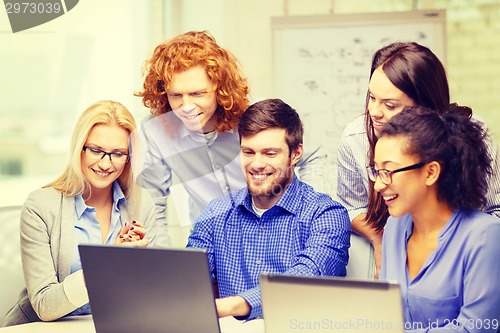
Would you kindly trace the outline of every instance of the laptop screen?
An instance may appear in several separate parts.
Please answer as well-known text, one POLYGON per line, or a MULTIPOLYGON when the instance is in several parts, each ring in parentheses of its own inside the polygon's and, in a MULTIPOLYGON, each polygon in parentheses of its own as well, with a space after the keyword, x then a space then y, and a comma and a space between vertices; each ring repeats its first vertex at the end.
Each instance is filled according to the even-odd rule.
POLYGON ((303 277, 272 274, 261 274, 260 283, 262 297, 264 321, 267 333, 294 332, 354 332, 363 333, 376 332, 380 333, 403 332, 403 322, 400 289, 396 283, 328 277, 303 277))
POLYGON ((156 333, 173 332, 220 332, 206 253, 204 250, 195 249, 136 248, 113 246, 91 245, 79 245, 79 249, 95 327, 97 333, 136 332, 156 333))

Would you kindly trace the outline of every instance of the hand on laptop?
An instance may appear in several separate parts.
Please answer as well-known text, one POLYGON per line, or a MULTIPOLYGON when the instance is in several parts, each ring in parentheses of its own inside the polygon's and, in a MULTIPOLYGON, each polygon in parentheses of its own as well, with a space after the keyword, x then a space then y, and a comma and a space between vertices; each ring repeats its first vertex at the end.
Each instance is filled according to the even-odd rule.
POLYGON ((147 246, 148 242, 147 238, 145 238, 146 231, 143 227, 141 223, 134 220, 132 223, 127 223, 120 231, 118 235, 115 243, 116 245, 135 246, 147 246))
POLYGON ((231 296, 224 298, 218 298, 214 301, 216 301, 216 306, 219 318, 230 316, 245 316, 249 314, 251 309, 248 303, 240 296, 231 296))

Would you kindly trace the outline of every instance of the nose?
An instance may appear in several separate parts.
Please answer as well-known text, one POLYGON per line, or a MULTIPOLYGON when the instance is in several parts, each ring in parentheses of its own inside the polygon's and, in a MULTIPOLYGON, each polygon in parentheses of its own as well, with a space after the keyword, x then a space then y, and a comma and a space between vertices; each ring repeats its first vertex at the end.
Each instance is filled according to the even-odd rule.
POLYGON ((370 102, 369 105, 368 109, 370 116, 377 118, 379 118, 383 116, 383 114, 381 110, 381 106, 380 103, 376 102, 370 102))
POLYGON ((111 155, 107 154, 106 155, 105 155, 98 161, 98 165, 102 170, 106 170, 110 168, 112 164, 111 157, 111 155))
POLYGON ((387 186, 387 185, 383 183, 380 177, 380 176, 377 175, 376 180, 374 184, 374 190, 377 192, 382 192, 387 186))
POLYGON ((253 159, 251 163, 251 167, 256 170, 265 168, 266 166, 266 164, 258 154, 256 154, 253 159))
POLYGON ((195 105, 191 103, 191 98, 188 94, 184 94, 186 95, 183 95, 181 108, 183 112, 188 112, 192 111, 195 107, 195 105))

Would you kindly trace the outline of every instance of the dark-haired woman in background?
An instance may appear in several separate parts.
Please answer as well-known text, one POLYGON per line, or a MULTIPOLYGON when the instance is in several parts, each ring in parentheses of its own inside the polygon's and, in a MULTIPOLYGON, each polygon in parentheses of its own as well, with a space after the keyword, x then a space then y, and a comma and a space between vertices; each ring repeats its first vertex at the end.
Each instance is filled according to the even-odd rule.
MULTIPOLYGON (((385 46, 375 53, 372 62, 365 114, 357 118, 347 125, 342 136, 342 142, 338 152, 338 201, 347 208, 354 230, 369 240, 374 249, 377 272, 381 262, 381 249, 383 229, 388 216, 387 208, 380 196, 376 195, 366 173, 366 165, 372 165, 374 148, 383 126, 406 106, 423 106, 431 109, 440 114, 449 108, 450 102, 449 88, 445 70, 441 62, 431 50, 416 43, 402 43, 398 42, 385 46)), ((498 148, 492 139, 487 139, 488 148, 493 160, 493 172, 487 183, 486 202, 479 208, 490 214, 500 217, 500 175, 497 171, 499 164, 498 148)))
POLYGON ((379 134, 375 149, 374 165, 367 167, 370 179, 374 182, 374 188, 387 205, 390 216, 385 227, 383 242, 381 280, 397 280, 401 287, 406 330, 414 332, 496 332, 499 327, 500 311, 500 285, 497 280, 500 275, 500 220, 479 210, 485 205, 491 161, 485 141, 487 134, 482 126, 470 118, 472 112, 469 108, 455 106, 452 110, 441 115, 430 109, 419 107, 407 107, 387 123, 379 134))

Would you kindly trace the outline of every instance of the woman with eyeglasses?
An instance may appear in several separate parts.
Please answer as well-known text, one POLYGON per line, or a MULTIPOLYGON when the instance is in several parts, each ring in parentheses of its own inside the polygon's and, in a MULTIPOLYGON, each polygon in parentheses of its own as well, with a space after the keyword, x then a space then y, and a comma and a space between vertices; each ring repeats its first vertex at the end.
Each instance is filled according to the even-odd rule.
MULTIPOLYGON (((382 129, 391 118, 403 110, 405 106, 421 106, 429 108, 440 114, 449 108, 450 102, 449 88, 445 69, 435 54, 428 48, 413 42, 396 42, 388 45, 378 50, 373 56, 370 74, 365 113, 351 122, 345 127, 338 153, 338 186, 337 193, 338 201, 347 208, 354 231, 367 239, 373 247, 377 273, 380 268, 382 253, 382 241, 383 229, 388 216, 387 208, 383 200, 373 189, 373 182, 369 181, 366 171, 366 165, 372 165, 374 148, 382 129)), ((500 180, 498 147, 492 139, 486 138, 490 154, 493 158, 493 174, 488 177, 486 199, 481 209, 490 214, 500 217, 500 180)))
POLYGON ((500 311, 500 260, 500 220, 479 210, 485 205, 488 186, 487 180, 492 171, 491 160, 486 142, 487 133, 481 125, 470 119, 471 111, 468 107, 457 106, 440 116, 436 111, 421 107, 407 107, 385 124, 379 135, 374 154, 374 165, 368 167, 370 177, 374 184, 374 188, 382 197, 390 215, 384 230, 381 280, 395 280, 401 285, 406 332, 495 332, 499 329, 500 311))
POLYGON ((51 321, 67 316, 89 314, 90 310, 78 248, 79 244, 101 244, 131 246, 151 246, 154 241, 154 202, 148 193, 136 187, 131 166, 131 159, 135 142, 136 123, 132 115, 122 104, 111 101, 101 101, 92 105, 80 116, 72 137, 69 162, 61 176, 46 186, 31 193, 23 205, 21 216, 21 254, 26 285, 19 300, 3 319, 2 326, 10 326, 35 321, 51 321))

